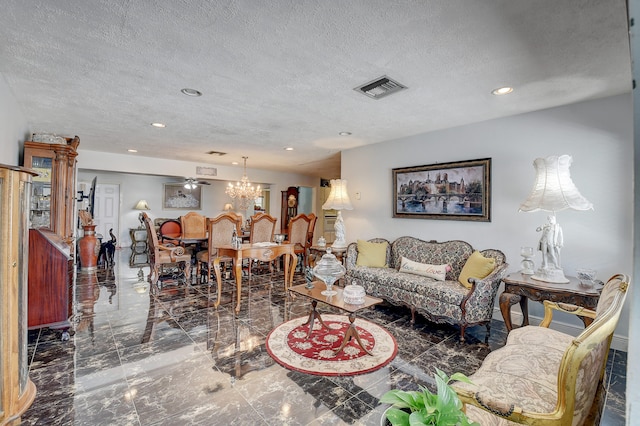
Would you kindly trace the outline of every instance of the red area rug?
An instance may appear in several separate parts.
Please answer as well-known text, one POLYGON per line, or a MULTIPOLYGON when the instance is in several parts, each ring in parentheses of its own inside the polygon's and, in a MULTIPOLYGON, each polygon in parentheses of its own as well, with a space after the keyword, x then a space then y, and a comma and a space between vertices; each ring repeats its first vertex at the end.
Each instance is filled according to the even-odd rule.
POLYGON ((323 327, 316 321, 310 338, 307 338, 308 325, 301 325, 307 321, 307 317, 300 317, 284 323, 273 329, 267 337, 266 344, 267 351, 274 360, 286 368, 310 374, 329 376, 344 376, 368 373, 376 370, 388 364, 397 355, 397 344, 393 336, 385 329, 369 321, 357 318, 355 324, 364 347, 373 354, 368 356, 360 347, 353 338, 338 355, 333 352, 340 347, 345 333, 350 324, 347 316, 333 315, 323 315, 322 319, 329 329, 323 327))

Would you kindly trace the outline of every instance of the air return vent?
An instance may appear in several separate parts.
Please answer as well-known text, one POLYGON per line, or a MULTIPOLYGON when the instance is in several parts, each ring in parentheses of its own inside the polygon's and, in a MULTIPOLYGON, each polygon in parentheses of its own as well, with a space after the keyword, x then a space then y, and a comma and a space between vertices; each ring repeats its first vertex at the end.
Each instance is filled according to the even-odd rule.
POLYGON ((197 166, 196 169, 196 174, 198 175, 213 176, 217 176, 217 169, 212 167, 207 167, 197 166))
POLYGON ((210 151, 206 154, 218 156, 223 156, 227 154, 228 153, 217 151, 210 151))
POLYGON ((407 89, 407 87, 398 82, 393 80, 386 76, 384 76, 364 84, 353 89, 367 96, 374 99, 379 99, 405 89, 407 89))

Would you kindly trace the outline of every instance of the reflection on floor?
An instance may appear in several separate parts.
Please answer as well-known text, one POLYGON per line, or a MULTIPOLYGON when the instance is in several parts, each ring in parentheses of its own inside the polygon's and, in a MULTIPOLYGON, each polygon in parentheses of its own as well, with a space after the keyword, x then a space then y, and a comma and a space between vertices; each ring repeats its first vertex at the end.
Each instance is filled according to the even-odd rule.
MULTIPOLYGON (((30 331, 30 375, 38 389, 36 400, 23 417, 24 424, 87 425, 339 425, 344 424, 379 425, 383 407, 377 399, 390 388, 414 389, 420 384, 433 388, 432 377, 435 366, 447 372, 472 373, 491 350, 503 345, 506 337, 503 322, 493 321, 489 346, 484 344, 485 327, 473 327, 468 332, 468 342, 459 343, 457 328, 432 324, 418 316, 416 327, 410 327, 407 309, 379 306, 362 314, 368 319, 386 327, 398 340, 399 354, 390 365, 366 375, 347 377, 318 377, 286 370, 272 360, 264 349, 265 337, 272 328, 287 319, 305 315, 309 301, 284 297, 282 274, 253 274, 251 281, 245 278, 241 313, 233 315, 233 285, 225 283, 222 303, 217 310, 212 305, 216 294, 205 285, 184 286, 169 278, 159 290, 138 279, 139 270, 128 266, 129 251, 117 251, 117 263, 111 270, 99 269, 92 273, 78 272, 74 326, 71 341, 61 343, 60 332, 46 329, 30 331)), ((602 425, 624 425, 626 366, 626 353, 612 350, 608 370, 609 391, 602 425)), ((296 283, 304 283, 304 278, 297 273, 296 283)))

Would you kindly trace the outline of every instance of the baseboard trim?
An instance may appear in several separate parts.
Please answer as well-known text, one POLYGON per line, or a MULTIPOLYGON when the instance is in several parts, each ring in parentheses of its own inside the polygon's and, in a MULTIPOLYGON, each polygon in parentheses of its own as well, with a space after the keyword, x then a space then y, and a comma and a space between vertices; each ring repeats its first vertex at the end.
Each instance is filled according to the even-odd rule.
MULTIPOLYGON (((557 321, 551 323, 550 328, 574 336, 578 336, 583 329, 577 326, 557 321)), ((619 351, 628 352, 628 337, 617 335, 614 333, 611 344, 611 348, 619 351)), ((521 312, 512 310, 511 314, 512 324, 522 324, 523 316, 521 312)), ((493 319, 499 320, 504 322, 500 309, 498 307, 494 307, 493 315, 493 319)), ((529 323, 532 325, 537 325, 542 321, 542 317, 529 315, 529 323)))

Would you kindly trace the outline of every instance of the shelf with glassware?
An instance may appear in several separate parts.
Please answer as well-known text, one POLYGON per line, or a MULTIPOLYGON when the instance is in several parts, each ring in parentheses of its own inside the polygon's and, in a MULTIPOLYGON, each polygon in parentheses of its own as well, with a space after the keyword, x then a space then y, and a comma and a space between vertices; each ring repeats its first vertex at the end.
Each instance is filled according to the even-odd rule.
POLYGON ((0 424, 20 424, 20 417, 32 403, 36 394, 36 388, 28 376, 27 301, 27 269, 28 229, 26 212, 29 208, 32 173, 28 169, 12 166, 0 165, 0 226, 3 231, 3 237, 0 241, 0 298, 0 370, 0 424))

